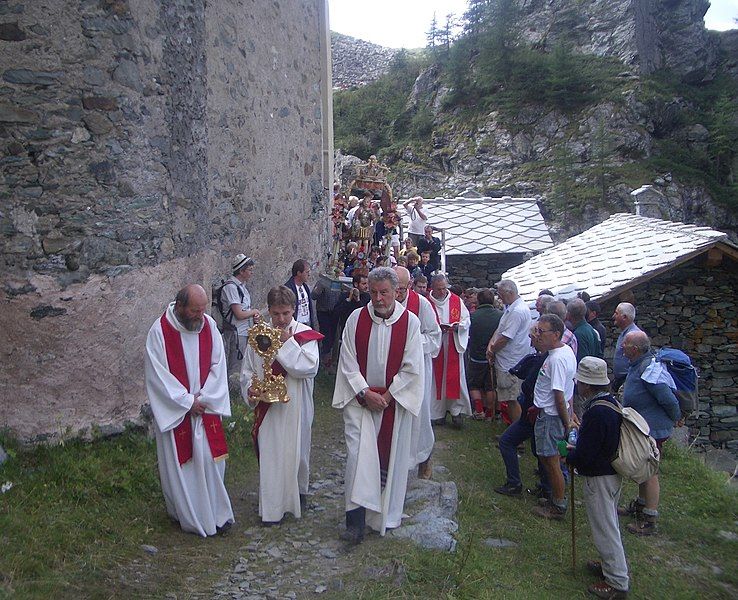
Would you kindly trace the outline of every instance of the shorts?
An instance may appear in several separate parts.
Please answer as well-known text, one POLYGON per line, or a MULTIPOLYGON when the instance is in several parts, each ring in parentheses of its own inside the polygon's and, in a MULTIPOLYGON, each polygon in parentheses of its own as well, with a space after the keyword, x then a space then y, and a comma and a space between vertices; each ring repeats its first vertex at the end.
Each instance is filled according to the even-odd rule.
POLYGON ((543 457, 559 456, 557 442, 566 438, 566 430, 561 418, 557 415, 554 416, 546 414, 542 409, 539 413, 535 423, 534 430, 537 455, 543 457))
POLYGON ((521 390, 522 381, 517 377, 511 374, 506 370, 496 365, 495 366, 497 397, 497 402, 518 402, 518 397, 521 390))
POLYGON ((469 390, 493 391, 494 387, 491 367, 487 362, 481 363, 470 360, 466 369, 466 375, 467 385, 469 390))

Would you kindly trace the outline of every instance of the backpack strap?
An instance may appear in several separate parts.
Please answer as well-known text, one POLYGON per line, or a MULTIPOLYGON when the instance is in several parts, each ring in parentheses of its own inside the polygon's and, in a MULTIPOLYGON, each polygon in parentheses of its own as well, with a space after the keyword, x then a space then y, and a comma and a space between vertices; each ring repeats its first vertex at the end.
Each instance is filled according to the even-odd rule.
POLYGON ((613 403, 606 400, 597 400, 589 406, 592 408, 595 406, 605 406, 610 408, 622 416, 623 414, 623 408, 621 404, 617 400, 613 403))
MULTIPOLYGON (((222 302, 222 291, 226 285, 230 284, 236 286, 237 291, 239 296, 239 301, 242 302, 244 298, 244 294, 241 288, 234 281, 226 280, 221 288, 221 304, 222 302)), ((229 303, 227 311, 223 315, 224 321, 228 321, 232 325, 231 318, 233 315, 232 309, 229 303)))

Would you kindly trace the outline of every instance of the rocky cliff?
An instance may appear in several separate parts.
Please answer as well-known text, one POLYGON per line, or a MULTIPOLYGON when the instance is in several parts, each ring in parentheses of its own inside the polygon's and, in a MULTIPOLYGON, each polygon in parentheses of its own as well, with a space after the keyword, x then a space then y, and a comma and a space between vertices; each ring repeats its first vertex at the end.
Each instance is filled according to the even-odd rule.
POLYGON ((699 81, 714 76, 717 47, 715 41, 704 28, 703 18, 709 7, 709 0, 585 0, 574 2, 570 0, 520 0, 518 27, 521 39, 536 47, 549 50, 561 42, 573 45, 581 53, 605 57, 615 57, 645 75, 666 66, 686 79, 699 81))
MULTIPOLYGON (((734 187, 709 188, 698 169, 681 167, 680 156, 707 156, 715 132, 707 119, 710 113, 696 105, 703 88, 736 76, 737 31, 716 34, 705 30, 702 18, 709 4, 703 0, 519 0, 515 25, 523 41, 540 52, 550 52, 561 40, 573 45, 576 53, 618 59, 622 67, 612 91, 574 111, 547 106, 527 97, 512 109, 477 111, 472 117, 444 101, 452 91, 436 63, 420 72, 408 97, 406 112, 412 115, 426 110, 434 121, 429 141, 391 147, 379 155, 392 166, 393 187, 397 195, 456 196, 470 187, 485 195, 540 196, 543 211, 556 240, 579 232, 616 212, 633 212, 632 189, 651 183, 654 188, 639 197, 643 215, 708 225, 728 232, 738 241, 738 213, 734 187), (667 86, 653 78, 665 73, 671 78, 667 86)), ((346 158, 339 154, 335 172, 340 172, 346 158)), ((733 153, 732 173, 738 173, 738 164, 733 153)), ((723 87, 734 95, 735 81, 723 87)), ((729 117, 738 126, 735 109, 729 117)))
POLYGON ((393 59, 399 51, 398 49, 386 48, 363 40, 331 31, 332 66, 333 70, 333 89, 348 89, 361 86, 374 81, 387 72, 393 59))

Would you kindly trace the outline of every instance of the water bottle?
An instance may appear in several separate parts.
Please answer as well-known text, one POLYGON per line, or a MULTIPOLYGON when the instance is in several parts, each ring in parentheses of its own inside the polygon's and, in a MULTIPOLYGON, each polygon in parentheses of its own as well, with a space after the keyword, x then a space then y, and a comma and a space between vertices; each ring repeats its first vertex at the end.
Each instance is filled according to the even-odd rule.
POLYGON ((568 436, 567 440, 568 444, 573 445, 571 446, 576 446, 578 437, 578 431, 576 428, 572 428, 569 433, 568 436))

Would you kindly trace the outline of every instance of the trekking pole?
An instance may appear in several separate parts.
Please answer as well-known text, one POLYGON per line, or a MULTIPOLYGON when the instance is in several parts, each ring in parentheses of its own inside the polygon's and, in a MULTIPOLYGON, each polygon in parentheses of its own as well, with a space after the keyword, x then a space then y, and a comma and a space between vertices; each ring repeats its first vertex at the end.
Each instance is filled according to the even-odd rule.
POLYGON ((570 469, 570 487, 571 509, 571 529, 572 551, 572 566, 573 572, 576 572, 576 534, 575 513, 574 490, 575 488, 574 483, 575 475, 573 465, 570 469))

